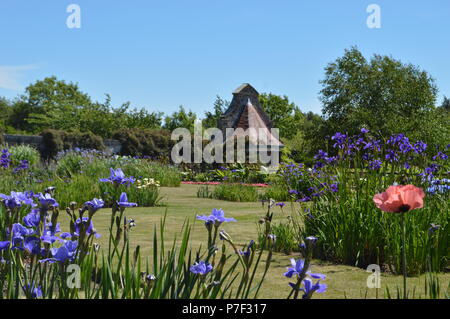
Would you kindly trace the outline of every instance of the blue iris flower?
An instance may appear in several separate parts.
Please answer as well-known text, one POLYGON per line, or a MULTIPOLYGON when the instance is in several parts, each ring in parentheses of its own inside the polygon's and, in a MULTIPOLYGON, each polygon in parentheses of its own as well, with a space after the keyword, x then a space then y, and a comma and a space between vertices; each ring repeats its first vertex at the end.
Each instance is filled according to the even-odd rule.
POLYGON ((93 200, 85 202, 84 205, 84 206, 88 208, 89 212, 94 213, 98 210, 102 208, 104 205, 104 201, 101 199, 94 198, 93 200))
POLYGON ((38 198, 38 199, 42 209, 46 210, 50 207, 58 207, 59 205, 55 199, 51 197, 53 196, 52 195, 48 193, 42 194, 44 193, 40 193, 34 196, 38 198))
POLYGON ((26 237, 24 241, 24 247, 27 251, 33 255, 39 255, 41 252, 41 242, 39 238, 35 237, 26 237))
POLYGON ((233 222, 237 221, 233 218, 227 218, 224 216, 224 212, 223 210, 214 208, 212 211, 211 215, 208 216, 204 215, 201 216, 197 215, 197 219, 200 220, 205 221, 205 223, 213 224, 217 227, 221 225, 222 223, 227 222, 233 222))
POLYGON ((43 233, 41 237, 41 240, 45 243, 53 244, 59 238, 55 235, 60 232, 61 232, 60 222, 59 224, 58 222, 54 228, 53 228, 51 223, 47 223, 43 231, 43 233))
MULTIPOLYGON (((83 226, 86 230, 86 234, 89 235, 93 234, 96 238, 99 238, 100 236, 101 235, 97 233, 94 227, 92 220, 91 220, 89 225, 87 225, 89 218, 87 217, 83 217, 82 219, 78 218, 75 223, 75 226, 74 235, 79 237, 81 234, 81 227, 83 226)), ((66 235, 65 234, 65 238, 67 238, 70 236, 66 235)))
POLYGON ((288 278, 292 278, 294 275, 298 275, 302 273, 304 266, 304 260, 300 259, 296 261, 294 258, 290 259, 292 267, 289 267, 287 272, 283 274, 285 275, 284 276, 288 278))
POLYGON ((8 249, 10 245, 10 242, 8 241, 0 241, 0 251, 8 249))
POLYGON ((137 203, 129 202, 128 201, 127 195, 124 191, 120 196, 119 201, 116 203, 121 207, 130 207, 137 206, 137 203))
POLYGON ((130 176, 132 177, 127 178, 122 170, 123 169, 118 168, 116 169, 110 168, 110 176, 111 177, 107 178, 100 179, 101 182, 109 182, 117 185, 128 184, 128 185, 134 183, 135 181, 134 177, 130 176))
POLYGON ((11 209, 25 205, 36 206, 33 202, 32 196, 33 196, 32 192, 16 192, 12 191, 10 195, 0 194, 0 199, 1 197, 4 201, 5 206, 11 209))
POLYGON ((63 245, 61 247, 57 248, 53 248, 51 249, 51 253, 53 257, 40 260, 41 263, 47 262, 52 263, 58 262, 62 263, 68 260, 72 262, 74 258, 77 250, 78 242, 76 241, 65 241, 63 245))
POLYGON ((26 236, 32 235, 35 231, 32 229, 27 228, 22 225, 18 223, 14 223, 12 227, 12 244, 13 242, 12 248, 17 249, 24 249, 23 244, 26 236))
POLYGON ((23 224, 28 227, 33 227, 35 228, 39 226, 40 222, 40 214, 38 210, 33 210, 33 211, 26 215, 23 219, 23 224))
POLYGON ((289 284, 293 289, 297 289, 304 292, 303 299, 307 299, 311 297, 313 293, 317 292, 318 293, 322 293, 326 291, 327 289, 327 285, 325 284, 320 283, 319 279, 315 284, 310 278, 306 278, 302 281, 303 283, 303 288, 297 288, 295 284, 293 283, 289 283, 289 284))
POLYGON ((33 300, 34 299, 35 299, 43 297, 42 288, 41 286, 34 287, 36 286, 33 284, 28 284, 22 287, 22 288, 25 294, 29 294, 33 300))
POLYGON ((195 274, 205 275, 210 272, 211 272, 213 268, 210 264, 205 262, 206 261, 199 261, 201 262, 197 262, 192 266, 190 267, 190 271, 195 274))

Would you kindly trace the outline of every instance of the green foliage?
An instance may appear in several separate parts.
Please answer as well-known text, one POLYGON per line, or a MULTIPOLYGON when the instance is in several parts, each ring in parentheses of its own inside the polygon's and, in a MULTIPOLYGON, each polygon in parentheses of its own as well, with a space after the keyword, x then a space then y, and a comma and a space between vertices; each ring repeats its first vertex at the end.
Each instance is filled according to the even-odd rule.
POLYGON ((81 91, 77 84, 62 81, 53 76, 37 81, 26 88, 25 93, 12 103, 6 103, 0 102, 0 110, 6 105, 7 112, 2 113, 5 118, 2 126, 2 119, 0 115, 0 129, 3 125, 7 131, 16 130, 35 134, 40 132, 43 127, 51 129, 71 131, 89 132, 109 139, 118 127, 155 128, 161 127, 162 113, 158 112, 150 112, 143 108, 139 109, 131 107, 129 102, 123 104, 119 107, 115 108, 111 106, 111 97, 107 95, 104 103, 93 102, 89 96, 81 91))
POLYGON ((214 128, 218 127, 218 121, 223 114, 224 114, 230 103, 229 101, 225 100, 224 100, 219 96, 217 96, 213 106, 213 112, 209 111, 205 112, 205 117, 202 122, 203 128, 205 129, 210 128, 214 128))
POLYGON ((276 201, 288 201, 291 199, 288 192, 288 188, 284 185, 277 184, 273 184, 266 188, 265 189, 263 197, 263 198, 267 200, 272 199, 276 201))
POLYGON ((149 156, 155 159, 168 159, 170 156, 171 149, 173 145, 171 138, 171 133, 168 131, 163 129, 159 130, 132 128, 124 128, 114 133, 113 138, 121 142, 122 146, 121 155, 138 156, 149 156))
POLYGON ((226 183, 218 185, 214 188, 213 194, 213 198, 223 200, 238 202, 254 202, 258 200, 259 196, 258 192, 256 187, 248 186, 240 184, 231 184, 226 183))
POLYGON ((436 144, 435 134, 440 128, 436 127, 437 119, 433 118, 436 100, 437 90, 435 82, 428 73, 411 64, 405 64, 388 56, 374 55, 370 61, 366 60, 362 54, 355 46, 345 52, 344 56, 329 64, 325 69, 325 77, 321 82, 323 87, 320 93, 320 98, 323 104, 323 113, 326 119, 321 137, 334 132, 346 132, 351 135, 356 134, 360 128, 364 127, 376 133, 381 137, 386 137, 395 133, 403 133, 413 138, 419 138, 430 144, 436 144))
POLYGON ((294 103, 290 102, 287 96, 281 96, 275 95, 271 93, 267 94, 264 93, 259 96, 260 103, 264 111, 266 112, 273 122, 273 127, 280 129, 280 138, 292 138, 295 133, 300 129, 303 121, 304 116, 298 107, 294 103))
MULTIPOLYGON (((273 248, 275 252, 281 252, 288 255, 293 253, 299 251, 299 234, 297 233, 290 220, 286 221, 288 222, 274 223, 272 225, 272 234, 276 235, 276 240, 273 248)), ((261 237, 262 235, 260 232, 259 236, 261 237)))
POLYGON ((197 197, 200 198, 205 198, 210 199, 214 198, 214 196, 213 191, 211 191, 208 185, 203 185, 199 187, 197 191, 197 197))
POLYGON ((178 111, 175 111, 172 115, 168 116, 165 117, 164 124, 164 128, 169 131, 171 131, 171 132, 177 128, 185 128, 193 132, 195 120, 197 119, 197 118, 196 114, 191 111, 186 111, 183 106, 180 106, 178 111))
POLYGON ((71 132, 50 129, 46 129, 40 134, 43 138, 42 144, 43 144, 41 152, 42 152, 42 156, 46 159, 53 158, 59 151, 77 148, 103 150, 105 149, 102 138, 91 133, 71 132))
POLYGON ((11 155, 11 163, 13 166, 17 166, 23 160, 27 160, 30 166, 35 166, 39 164, 40 160, 40 155, 39 151, 35 148, 31 146, 27 145, 15 145, 8 148, 8 149, 11 155))

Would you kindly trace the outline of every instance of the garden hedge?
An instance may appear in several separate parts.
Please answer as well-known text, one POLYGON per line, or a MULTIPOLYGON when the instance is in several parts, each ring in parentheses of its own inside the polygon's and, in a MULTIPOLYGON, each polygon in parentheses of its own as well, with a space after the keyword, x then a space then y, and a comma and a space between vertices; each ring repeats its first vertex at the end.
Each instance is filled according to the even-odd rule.
POLYGON ((122 146, 121 155, 134 156, 149 156, 153 158, 168 158, 170 155, 171 149, 174 144, 171 138, 171 134, 168 130, 158 129, 123 128, 114 133, 113 138, 121 142, 122 146))
POLYGON ((47 129, 40 134, 43 138, 41 152, 42 157, 46 159, 52 158, 60 151, 77 147, 87 149, 91 149, 104 150, 105 146, 101 137, 89 132, 79 132, 75 131, 71 132, 61 130, 47 129))

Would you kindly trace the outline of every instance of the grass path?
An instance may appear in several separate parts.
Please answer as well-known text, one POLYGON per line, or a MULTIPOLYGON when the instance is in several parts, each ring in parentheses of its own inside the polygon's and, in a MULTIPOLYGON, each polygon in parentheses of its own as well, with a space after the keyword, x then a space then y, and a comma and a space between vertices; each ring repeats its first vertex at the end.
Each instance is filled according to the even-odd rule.
MULTIPOLYGON (((191 248, 197 248, 201 245, 205 245, 207 233, 202 222, 195 221, 195 215, 200 214, 209 214, 213 208, 220 208, 224 210, 227 217, 234 217, 239 222, 223 225, 223 227, 239 245, 243 245, 257 238, 257 221, 265 212, 260 203, 238 203, 209 199, 198 199, 196 196, 198 185, 182 185, 181 187, 167 188, 161 188, 161 193, 165 197, 166 207, 141 208, 126 209, 126 216, 135 220, 137 227, 133 228, 131 235, 131 240, 133 244, 141 246, 144 256, 150 255, 154 225, 159 227, 159 223, 167 209, 166 234, 166 246, 170 246, 174 238, 180 235, 183 223, 188 219, 194 223, 191 238, 191 248)), ((377 289, 367 289, 366 284, 369 273, 360 268, 343 265, 336 265, 315 260, 310 268, 314 272, 323 273, 327 275, 325 282, 328 286, 328 291, 323 294, 316 294, 314 298, 375 298, 377 289)), ((283 254, 275 253, 273 259, 272 264, 260 294, 260 298, 286 298, 289 293, 288 279, 283 276, 289 263, 289 259, 297 256, 287 256, 283 254)), ((96 228, 103 235, 98 241, 104 245, 107 238, 110 216, 109 210, 101 210, 94 218, 96 228)), ((382 287, 379 291, 379 296, 383 297, 387 285, 393 293, 402 283, 402 277, 388 274, 382 274, 381 281, 382 287)), ((416 297, 423 293, 425 276, 409 278, 408 287, 416 289, 416 297)), ((441 290, 446 290, 450 282, 450 274, 440 274, 441 290)), ((276 207, 274 221, 281 220, 287 217, 287 213, 283 213, 276 207)))

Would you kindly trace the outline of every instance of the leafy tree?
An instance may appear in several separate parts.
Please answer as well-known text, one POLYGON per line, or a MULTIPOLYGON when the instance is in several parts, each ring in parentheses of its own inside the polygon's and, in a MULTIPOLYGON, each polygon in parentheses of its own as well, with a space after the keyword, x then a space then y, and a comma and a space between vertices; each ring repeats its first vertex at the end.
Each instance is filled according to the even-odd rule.
POLYGON ((432 141, 434 121, 429 119, 435 108, 437 89, 434 81, 428 73, 411 64, 405 64, 388 56, 374 55, 370 61, 366 60, 362 54, 355 46, 345 52, 344 56, 329 64, 325 69, 325 78, 321 82, 323 87, 320 93, 320 98, 323 104, 323 113, 326 120, 326 127, 329 134, 338 131, 344 131, 354 135, 362 126, 381 136, 387 136, 393 133, 404 133, 410 136, 420 137, 425 140, 432 141))
POLYGON ((4 98, 0 97, 0 132, 5 130, 6 126, 6 124, 10 110, 10 105, 9 101, 4 98))
POLYGON ((220 96, 216 96, 216 99, 213 106, 213 112, 208 112, 210 111, 205 112, 205 117, 202 122, 203 128, 207 129, 208 128, 213 128, 218 127, 218 121, 220 117, 224 114, 228 107, 230 103, 229 101, 225 100, 223 100, 220 96))
POLYGON ((263 109, 269 116, 272 119, 274 127, 278 128, 280 131, 280 138, 292 138, 300 128, 303 122, 303 115, 299 108, 294 103, 290 102, 287 96, 280 96, 269 93, 270 94, 263 93, 259 97, 261 105, 263 109))
POLYGON ((445 111, 450 112, 450 99, 445 96, 444 95, 444 99, 440 107, 445 110, 445 111))
POLYGON ((180 106, 178 111, 175 111, 172 115, 168 116, 165 117, 165 121, 164 128, 170 131, 172 131, 176 129, 177 128, 186 128, 192 131, 193 131, 195 121, 197 118, 196 114, 191 111, 192 110, 186 111, 183 106, 180 106))
POLYGON ((108 138, 118 129, 122 127, 153 128, 161 127, 162 113, 156 112, 150 112, 144 109, 131 108, 129 101, 116 108, 111 106, 111 98, 107 94, 105 102, 101 103, 91 101, 90 97, 79 89, 78 85, 59 80, 55 77, 49 77, 28 86, 25 92, 11 107, 11 113, 8 117, 8 124, 17 129, 33 133, 41 132, 45 128, 70 131, 90 132, 100 136, 108 138))

